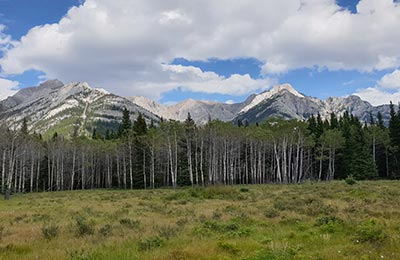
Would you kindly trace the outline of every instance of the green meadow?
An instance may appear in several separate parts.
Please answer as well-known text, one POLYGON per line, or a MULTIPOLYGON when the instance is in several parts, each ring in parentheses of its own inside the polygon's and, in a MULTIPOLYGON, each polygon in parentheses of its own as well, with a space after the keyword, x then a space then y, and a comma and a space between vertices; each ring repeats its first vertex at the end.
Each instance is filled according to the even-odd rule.
POLYGON ((221 186, 202 188, 160 189, 152 190, 95 190, 36 193, 13 195, 9 201, 0 200, 0 259, 177 259, 235 259, 252 260, 329 259, 400 259, 400 181, 365 181, 350 185, 344 182, 335 181, 326 183, 306 183, 298 185, 271 185, 221 186))

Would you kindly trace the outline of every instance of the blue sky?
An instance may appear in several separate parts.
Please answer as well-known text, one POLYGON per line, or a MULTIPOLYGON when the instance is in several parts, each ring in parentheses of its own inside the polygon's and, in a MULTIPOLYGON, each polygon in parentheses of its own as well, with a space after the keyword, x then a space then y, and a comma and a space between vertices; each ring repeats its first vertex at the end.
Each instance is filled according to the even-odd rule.
MULTIPOLYGON (((269 36, 275 34, 280 36, 273 45, 269 51, 263 52, 263 38, 257 37, 263 33, 262 29, 252 35, 246 35, 252 28, 236 32, 241 36, 237 43, 237 35, 225 43, 220 39, 217 30, 211 33, 216 38, 207 38, 196 23, 196 14, 192 6, 184 2, 179 6, 170 7, 163 4, 149 4, 138 2, 138 10, 153 8, 156 15, 161 14, 159 37, 150 26, 148 32, 135 34, 129 31, 130 38, 123 34, 106 34, 104 25, 95 36, 102 40, 90 42, 91 38, 79 33, 86 24, 73 28, 60 21, 72 7, 76 6, 77 11, 69 14, 64 20, 74 25, 82 21, 81 17, 86 17, 89 31, 96 31, 95 26, 107 19, 107 25, 127 24, 129 20, 113 19, 113 15, 121 11, 101 0, 91 0, 83 6, 84 1, 76 0, 0 0, 0 23, 3 27, 0 36, 12 38, 0 54, 0 78, 18 84, 14 89, 37 85, 41 81, 48 78, 57 77, 64 81, 87 81, 96 87, 102 87, 121 95, 142 95, 157 99, 164 103, 175 103, 187 98, 241 102, 251 93, 263 91, 278 83, 289 83, 301 93, 321 98, 332 96, 342 96, 357 93, 362 97, 376 103, 386 102, 391 94, 398 95, 396 76, 400 59, 395 49, 386 54, 379 50, 368 58, 369 52, 357 51, 357 37, 351 40, 352 34, 342 35, 338 32, 338 44, 326 47, 326 41, 317 42, 322 37, 330 38, 329 34, 316 39, 316 43, 304 41, 300 35, 293 40, 298 44, 291 46, 291 41, 282 42, 294 34, 287 33, 286 22, 292 19, 298 19, 313 30, 325 29, 324 19, 320 13, 330 8, 334 10, 326 16, 337 23, 336 13, 342 13, 352 19, 370 19, 372 23, 384 18, 379 16, 363 17, 357 12, 357 8, 379 12, 393 10, 393 17, 398 18, 398 7, 385 1, 387 10, 379 10, 380 1, 371 0, 339 0, 335 3, 321 3, 309 1, 314 7, 307 3, 291 13, 282 22, 276 17, 276 23, 283 28, 281 33, 273 29, 264 33, 269 36), (129 49, 119 42, 132 39, 132 45, 143 42, 143 46, 129 49), (261 42, 247 49, 241 45, 247 38, 261 42), (166 30, 177 34, 176 42, 161 34, 166 30), (58 42, 67 42, 71 35, 78 35, 72 44, 56 46, 58 42), (177 46, 196 37, 205 42, 177 46), (82 53, 82 62, 77 58, 69 60, 71 53, 82 53), (313 48, 322 50, 326 48, 328 55, 313 52, 313 48), (42 33, 47 40, 45 44, 41 44, 38 39, 42 33), (304 53, 310 52, 310 61, 298 49, 304 48, 304 53), (54 46, 46 44, 58 35, 54 46), (29 32, 34 26, 39 26, 35 33, 29 32), (55 24, 57 28, 46 27, 45 24, 55 24), (58 50, 61 54, 65 48, 65 56, 58 57, 58 50), (184 26, 197 26, 186 31, 184 26), (216 41, 213 45, 207 45, 207 41, 216 41), (190 30, 199 31, 194 37, 190 30), (313 17, 315 12, 315 20, 307 20, 309 16, 313 17), (129 51, 125 56, 122 52, 123 48, 129 51), (80 62, 83 69, 75 68, 80 62), (230 83, 236 85, 229 90, 230 83), (388 83, 383 84, 385 75, 388 83), (354 59, 346 57, 354 54, 354 59), (84 47, 78 44, 85 41, 84 47), (334 11, 338 5, 341 9, 334 11), (349 41, 348 45, 340 44, 349 41), (380 85, 389 87, 383 89, 380 85), (146 42, 149 38, 153 42, 146 42)), ((221 17, 215 17, 216 24, 210 24, 218 28, 226 28, 221 37, 230 37, 229 25, 242 26, 236 24, 238 18, 227 17, 226 20, 235 19, 229 22, 216 21, 221 17)), ((370 41, 367 50, 382 45, 374 39, 368 39, 364 42, 370 41)), ((245 8, 251 17, 256 16, 256 7, 245 8)), ((365 30, 354 25, 354 36, 358 34, 358 30, 365 30)), ((116 0, 122 5, 129 4, 129 0, 116 0)), ((133 13, 130 17, 136 17, 142 13, 133 13)), ((275 23, 273 18, 265 22, 275 23)), ((151 21, 144 18, 143 23, 151 21)), ((217 5, 210 1, 209 5, 217 5)))

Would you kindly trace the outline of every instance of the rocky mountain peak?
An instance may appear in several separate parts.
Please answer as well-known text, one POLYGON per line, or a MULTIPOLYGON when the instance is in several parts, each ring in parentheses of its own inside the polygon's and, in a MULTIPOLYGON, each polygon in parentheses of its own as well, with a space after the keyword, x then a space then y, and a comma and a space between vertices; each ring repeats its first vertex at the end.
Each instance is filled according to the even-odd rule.
POLYGON ((65 84, 64 83, 57 79, 50 79, 52 80, 48 80, 41 83, 37 88, 41 88, 56 89, 61 87, 65 84))
POLYGON ((298 91, 293 88, 291 84, 285 83, 286 84, 278 85, 275 86, 269 91, 268 92, 276 94, 277 93, 279 93, 283 91, 287 91, 292 94, 299 97, 304 97, 304 95, 300 94, 298 91))
POLYGON ((296 90, 289 84, 283 84, 281 85, 277 85, 273 87, 273 88, 255 96, 254 97, 249 104, 244 107, 244 108, 239 112, 244 113, 248 111, 262 102, 284 91, 286 91, 298 97, 304 98, 303 97, 305 96, 301 94, 296 90))

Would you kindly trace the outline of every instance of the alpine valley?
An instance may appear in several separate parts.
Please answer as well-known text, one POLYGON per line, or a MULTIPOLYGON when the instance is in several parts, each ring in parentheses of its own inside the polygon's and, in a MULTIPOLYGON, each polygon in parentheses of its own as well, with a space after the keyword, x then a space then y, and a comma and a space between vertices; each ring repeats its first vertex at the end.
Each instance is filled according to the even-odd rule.
POLYGON ((272 117, 303 120, 319 113, 322 118, 327 118, 332 112, 340 115, 347 110, 362 121, 369 121, 370 114, 376 116, 379 111, 387 123, 389 119, 389 105, 374 106, 358 97, 353 95, 343 98, 333 97, 323 100, 300 93, 289 84, 278 85, 267 91, 249 96, 244 102, 231 104, 189 99, 174 105, 166 106, 144 97, 123 97, 110 93, 103 89, 93 88, 86 83, 71 83, 65 84, 57 80, 49 80, 36 87, 24 88, 12 96, 0 101, 0 123, 5 124, 12 129, 18 129, 21 125, 24 118, 28 118, 30 130, 44 134, 52 134, 56 132, 64 135, 79 134, 89 135, 95 127, 98 131, 104 131, 108 128, 116 129, 122 117, 121 109, 126 108, 130 111, 133 120, 141 113, 147 121, 157 123, 163 120, 171 120, 185 121, 189 112, 197 124, 203 124, 212 119, 235 122, 240 121, 253 124, 272 117))

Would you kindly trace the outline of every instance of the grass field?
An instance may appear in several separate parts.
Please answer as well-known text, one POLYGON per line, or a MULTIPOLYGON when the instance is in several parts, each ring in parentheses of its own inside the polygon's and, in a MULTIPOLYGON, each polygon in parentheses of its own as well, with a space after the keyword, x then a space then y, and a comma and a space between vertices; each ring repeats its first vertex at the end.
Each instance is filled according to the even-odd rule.
POLYGON ((392 181, 360 182, 352 186, 342 182, 320 183, 307 183, 299 185, 273 185, 196 188, 121 191, 117 190, 101 190, 27 194, 14 196, 8 201, 0 200, 0 259, 211 259, 243 259, 247 260, 280 259, 400 259, 400 182, 392 181))

